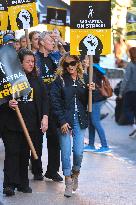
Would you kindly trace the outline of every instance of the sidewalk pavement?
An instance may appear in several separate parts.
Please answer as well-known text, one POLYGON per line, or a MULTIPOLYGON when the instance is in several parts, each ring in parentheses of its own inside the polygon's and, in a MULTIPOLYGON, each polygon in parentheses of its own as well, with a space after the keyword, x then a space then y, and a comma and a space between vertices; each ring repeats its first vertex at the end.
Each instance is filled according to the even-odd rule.
MULTIPOLYGON (((33 194, 25 194, 17 192, 15 196, 11 197, 4 197, 2 193, 3 169, 3 165, 4 153, 2 148, 0 151, 0 201, 5 205, 23 205, 27 204, 32 205, 46 205, 44 204, 53 205, 136 205, 136 139, 131 139, 127 136, 131 130, 131 126, 119 126, 114 122, 114 118, 112 118, 110 112, 108 117, 102 121, 102 123, 106 131, 107 137, 109 144, 112 149, 112 153, 106 154, 96 154, 88 152, 84 153, 84 157, 80 175, 79 188, 76 193, 73 194, 73 197, 69 198, 65 198, 63 195, 65 186, 64 187, 64 183, 59 183, 51 181, 46 179, 41 182, 34 182, 31 173, 29 173, 30 179, 30 184, 33 190, 33 194)), ((47 161, 46 138, 44 139, 43 160, 43 166, 44 172, 46 171, 47 161)), ((97 145, 99 145, 98 137, 96 137, 97 145)), ((103 108, 106 109, 106 113, 108 108, 103 108)))

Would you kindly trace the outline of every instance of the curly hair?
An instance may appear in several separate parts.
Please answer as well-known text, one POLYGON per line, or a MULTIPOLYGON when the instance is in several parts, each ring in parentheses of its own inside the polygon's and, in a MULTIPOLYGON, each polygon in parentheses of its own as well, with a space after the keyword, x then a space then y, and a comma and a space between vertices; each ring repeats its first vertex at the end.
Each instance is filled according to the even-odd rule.
POLYGON ((70 55, 70 52, 66 52, 61 58, 59 63, 59 67, 56 72, 56 76, 57 75, 61 77, 66 74, 68 74, 68 72, 66 68, 65 69, 63 65, 67 57, 73 58, 76 62, 77 60, 77 65, 78 63, 77 68, 77 74, 80 79, 83 79, 83 68, 81 63, 80 60, 79 56, 74 55, 70 55))

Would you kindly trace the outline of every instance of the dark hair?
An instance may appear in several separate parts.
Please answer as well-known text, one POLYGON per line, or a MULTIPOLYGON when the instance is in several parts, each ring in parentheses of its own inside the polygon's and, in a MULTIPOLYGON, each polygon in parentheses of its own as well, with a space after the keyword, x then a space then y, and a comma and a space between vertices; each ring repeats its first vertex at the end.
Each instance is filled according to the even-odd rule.
POLYGON ((15 42, 19 42, 20 44, 20 40, 19 39, 15 39, 15 42))
POLYGON ((29 38, 31 42, 33 37, 33 36, 38 33, 39 35, 40 33, 40 31, 31 31, 29 34, 29 38))
POLYGON ((129 50, 130 57, 132 62, 134 62, 136 59, 136 47, 131 47, 129 50))
MULTIPOLYGON (((80 41, 79 45, 80 55, 85 56, 83 55, 87 55, 87 49, 83 42, 84 40, 87 36, 86 36, 80 41)), ((103 45, 100 39, 96 36, 94 37, 96 37, 98 41, 98 45, 95 51, 95 55, 100 55, 102 53, 103 45)))
POLYGON ((93 58, 93 63, 95 63, 99 64, 100 60, 100 55, 94 55, 93 58))
POLYGON ((35 76, 39 75, 38 74, 36 66, 36 61, 34 53, 30 50, 26 48, 23 48, 19 50, 18 55, 18 56, 22 65, 24 58, 24 57, 28 55, 29 56, 33 56, 34 58, 34 68, 32 72, 34 75, 35 76))

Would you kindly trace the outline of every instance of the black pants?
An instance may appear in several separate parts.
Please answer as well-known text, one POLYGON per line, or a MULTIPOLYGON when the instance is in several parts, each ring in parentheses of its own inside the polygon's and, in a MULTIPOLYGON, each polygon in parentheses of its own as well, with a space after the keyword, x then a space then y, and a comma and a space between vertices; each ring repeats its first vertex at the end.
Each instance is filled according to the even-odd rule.
POLYGON ((48 154, 48 158, 47 173, 51 175, 57 174, 56 173, 58 170, 59 172, 60 160, 60 153, 59 138, 57 133, 57 129, 56 124, 55 125, 53 118, 49 123, 49 127, 46 134, 47 138, 47 142, 48 154))
POLYGON ((5 152, 4 169, 4 180, 3 187, 11 186, 15 186, 15 187, 19 185, 19 186, 24 187, 29 186, 28 172, 29 156, 30 154, 29 147, 26 140, 25 136, 20 132, 8 130, 7 130, 3 133, 2 137, 5 148, 5 152))
POLYGON ((33 157, 31 152, 31 158, 32 170, 32 174, 37 175, 38 175, 42 174, 43 170, 42 167, 42 163, 41 159, 42 155, 42 150, 43 138, 43 134, 39 131, 40 132, 36 131, 38 132, 30 132, 30 135, 35 149, 38 156, 38 158, 36 161, 33 157))
POLYGON ((130 91, 126 93, 124 97, 124 110, 126 115, 129 120, 129 121, 133 122, 131 124, 135 123, 134 122, 134 117, 136 120, 136 91, 130 91))

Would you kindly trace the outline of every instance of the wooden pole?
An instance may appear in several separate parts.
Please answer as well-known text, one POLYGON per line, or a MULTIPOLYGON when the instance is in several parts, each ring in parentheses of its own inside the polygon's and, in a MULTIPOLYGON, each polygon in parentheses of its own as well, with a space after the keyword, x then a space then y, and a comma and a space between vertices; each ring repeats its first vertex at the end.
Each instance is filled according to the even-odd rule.
POLYGON ((15 108, 15 110, 16 112, 19 120, 22 128, 24 132, 26 139, 30 147, 32 154, 34 158, 34 159, 38 159, 38 157, 34 147, 31 139, 27 129, 24 121, 21 113, 18 106, 15 108))
MULTIPOLYGON (((91 55, 87 56, 89 57, 89 84, 91 84, 93 79, 93 56, 91 55)), ((88 112, 92 112, 92 91, 89 90, 89 95, 88 108, 88 112)))
POLYGON ((28 32, 28 29, 24 29, 25 31, 25 35, 27 43, 27 46, 29 50, 31 50, 31 46, 28 32))

